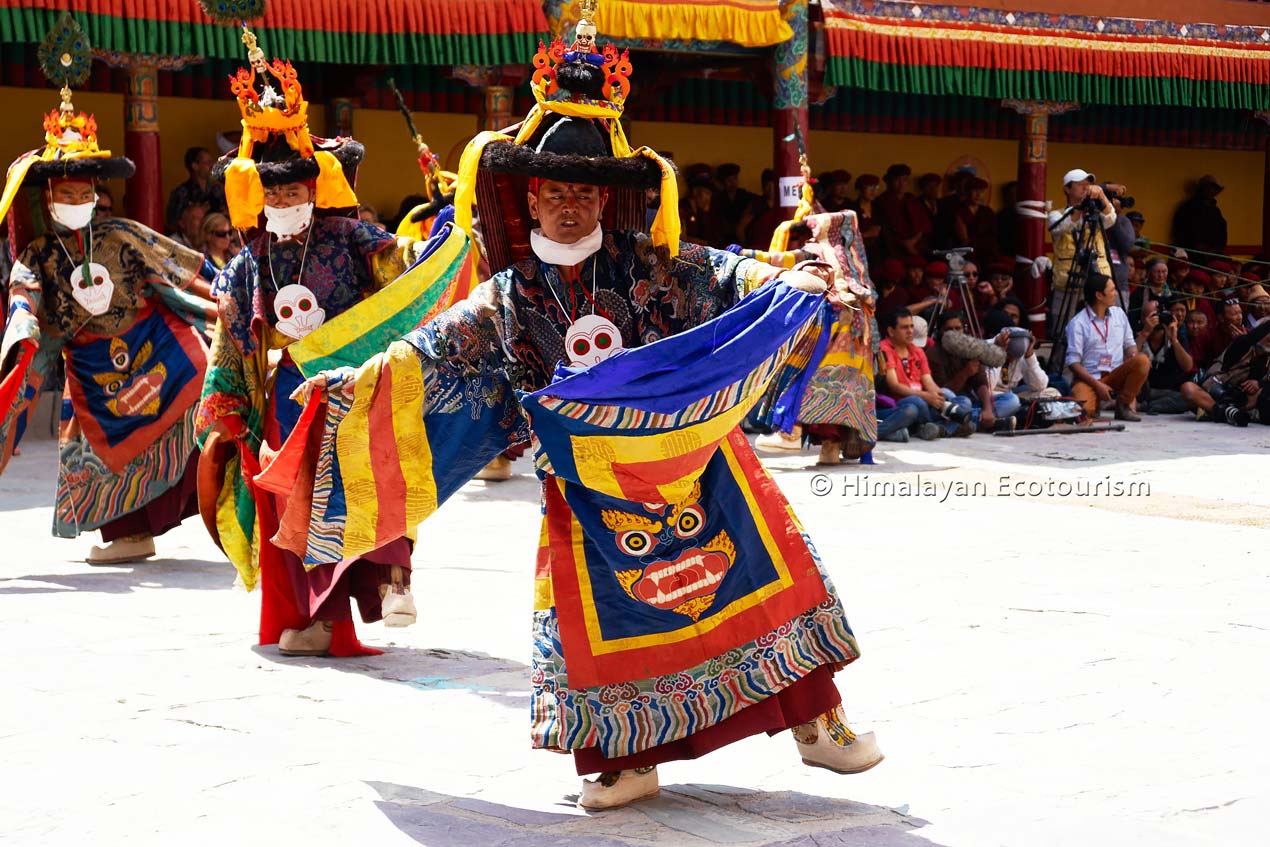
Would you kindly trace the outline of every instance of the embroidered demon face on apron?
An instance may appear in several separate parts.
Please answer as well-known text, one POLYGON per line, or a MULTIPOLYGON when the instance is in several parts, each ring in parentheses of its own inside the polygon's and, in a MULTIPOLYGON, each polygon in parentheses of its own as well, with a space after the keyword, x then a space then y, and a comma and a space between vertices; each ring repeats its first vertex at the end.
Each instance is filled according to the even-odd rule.
POLYGON ((623 349, 623 343, 620 332, 612 322, 603 316, 593 314, 580 317, 569 326, 565 339, 565 347, 572 367, 583 367, 598 364, 623 349))
POLYGON ((70 276, 72 295, 77 303, 93 316, 99 316, 108 311, 113 295, 114 285, 107 268, 99 263, 90 263, 88 266, 90 275, 85 277, 83 265, 76 265, 70 276))
POLYGON ((288 336, 299 340, 320 327, 325 322, 325 311, 318 304, 318 300, 312 291, 306 286, 298 284, 290 284, 279 289, 275 297, 274 308, 277 329, 288 336))

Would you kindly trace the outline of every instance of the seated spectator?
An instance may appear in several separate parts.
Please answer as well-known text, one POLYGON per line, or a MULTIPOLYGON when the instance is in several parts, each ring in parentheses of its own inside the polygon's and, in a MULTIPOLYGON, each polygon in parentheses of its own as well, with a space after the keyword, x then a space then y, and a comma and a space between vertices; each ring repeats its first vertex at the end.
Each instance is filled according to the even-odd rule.
POLYGON ((1116 399, 1116 420, 1141 421, 1137 409, 1137 397, 1146 381, 1150 368, 1150 360, 1143 354, 1138 352, 1127 316, 1116 304, 1118 293, 1113 280, 1104 274, 1092 273, 1084 287, 1085 307, 1069 321, 1066 331, 1067 350, 1065 362, 1073 377, 1073 396, 1083 405, 1088 416, 1094 419, 1099 417, 1101 404, 1116 399))
POLYGON ((744 239, 741 243, 750 249, 765 250, 769 249, 775 230, 785 218, 785 211, 779 205, 778 184, 774 171, 766 168, 761 175, 762 194, 753 198, 746 213, 742 218, 740 226, 744 239))
POLYGON ((1224 258, 1216 258, 1209 261, 1209 273, 1211 281, 1207 290, 1211 294, 1225 298, 1233 288, 1236 268, 1234 263, 1224 258))
POLYGON ((943 180, 938 173, 925 173, 917 179, 918 192, 915 196, 905 195, 910 211, 909 215, 916 238, 914 245, 917 253, 925 254, 934 249, 935 220, 938 214, 939 193, 943 180))
POLYGON ((208 206, 200 203, 190 203, 183 208, 178 217, 178 227, 170 236, 175 241, 198 252, 203 252, 202 233, 202 226, 204 218, 208 210, 208 206))
POLYGON ((1184 396, 1197 413, 1197 420, 1210 420, 1243 427, 1254 421, 1270 425, 1270 391, 1266 388, 1270 373, 1270 321, 1265 321, 1255 329, 1237 338, 1203 376, 1201 383, 1189 382, 1180 387, 1184 396))
POLYGON ((98 223, 113 216, 114 206, 114 200, 112 191, 106 185, 98 183, 96 187, 97 200, 94 210, 93 222, 98 223))
POLYGON ((1188 309, 1198 309, 1204 312, 1208 319, 1210 327, 1216 323, 1217 314, 1212 302, 1206 292, 1211 280, 1206 271, 1194 270, 1188 273, 1174 293, 1185 298, 1188 309))
POLYGON ((1163 259, 1158 257, 1147 261, 1144 284, 1132 291, 1129 300, 1128 315, 1132 324, 1140 326, 1142 318, 1144 303, 1149 302, 1157 302, 1170 294, 1169 281, 1169 264, 1163 259))
MULTIPOLYGON (((1204 349, 1204 339, 1209 330, 1207 315, 1201 311, 1188 309, 1185 320, 1185 329, 1188 341, 1188 349, 1191 353, 1198 371, 1204 371, 1211 362, 1204 360, 1202 356, 1204 349)), ((1186 309, 1186 300, 1179 298, 1173 302, 1186 309)))
POLYGON ((997 221, 995 213, 986 204, 990 183, 979 177, 972 177, 967 183, 965 202, 954 213, 954 246, 973 248, 974 259, 986 266, 996 258, 999 252, 997 236, 997 221))
POLYGON ((850 208, 851 174, 847 170, 838 169, 829 173, 828 184, 825 188, 825 194, 822 204, 826 211, 833 212, 843 211, 850 208))
MULTIPOLYGON (((1004 366, 992 368, 985 368, 983 372, 986 386, 993 397, 1003 392, 1011 392, 1019 397, 1021 409, 1022 402, 1042 398, 1056 398, 1060 396, 1059 390, 1049 385, 1049 378, 1042 368, 1036 355, 1036 341, 1031 332, 1023 328, 1008 326, 997 326, 993 341, 1006 349, 1007 360, 1004 366)), ((994 404, 994 413, 1000 416, 994 404)))
POLYGON ((1243 290, 1242 294, 1247 307, 1244 311, 1246 324, 1251 329, 1256 327, 1270 317, 1270 294, 1260 285, 1255 285, 1243 290))
POLYGON ((1136 343, 1151 362, 1144 394, 1148 414, 1181 414, 1191 408, 1181 392, 1181 385, 1188 380, 1194 369, 1194 361, 1182 337, 1183 326, 1171 309, 1160 310, 1158 302, 1147 302, 1143 326, 1136 336, 1136 343))
POLYGON ((879 290, 875 313, 879 315, 885 315, 907 307, 909 300, 909 291, 900 284, 905 272, 904 264, 899 259, 889 258, 882 261, 875 271, 871 274, 872 280, 879 290))
MULTIPOLYGON (((946 297, 947 289, 948 264, 941 261, 932 261, 925 265, 922 282, 916 289, 909 292, 910 300, 909 309, 911 313, 922 316, 929 322, 942 298, 946 297)), ((942 304, 940 311, 959 310, 959 301, 950 296, 942 304)))
POLYGON ((1130 222, 1133 227, 1135 238, 1135 245, 1141 248, 1150 248, 1150 240, 1143 235, 1143 230, 1145 222, 1145 218, 1141 212, 1134 210, 1127 213, 1125 216, 1130 222))
POLYGON ((931 367, 932 377, 937 384, 971 400, 973 406, 980 409, 980 429, 992 430, 998 419, 1004 420, 1013 416, 1020 407, 1020 399, 1008 391, 997 398, 989 388, 985 373, 986 369, 978 359, 966 359, 951 352, 944 343, 945 336, 951 333, 965 333, 965 325, 961 314, 957 312, 945 312, 939 316, 935 345, 931 350, 928 357, 931 367))
POLYGON ((220 182, 211 180, 211 173, 214 163, 214 158, 208 149, 196 146, 187 149, 184 155, 184 164, 189 175, 188 179, 171 192, 166 210, 165 222, 168 232, 183 231, 180 221, 183 212, 189 205, 202 205, 205 210, 226 213, 227 209, 224 187, 220 182))
POLYGON ((734 163, 726 163, 719 166, 715 173, 721 189, 715 194, 714 202, 720 219, 719 225, 726 243, 741 242, 744 237, 741 222, 756 196, 751 192, 739 186, 740 166, 734 163))
POLYGON ((905 406, 912 409, 911 415, 920 438, 931 440, 945 434, 970 435, 972 403, 969 398, 956 396, 952 391, 940 387, 934 382, 925 352, 916 343, 914 317, 905 310, 890 313, 883 318, 883 327, 886 337, 880 344, 880 391, 896 402, 896 409, 905 406))
POLYGON ((1246 333, 1248 329, 1244 322, 1242 308, 1238 300, 1232 298, 1225 301, 1219 306, 1220 312, 1215 322, 1210 325, 1207 331, 1199 342, 1198 357, 1205 368, 1216 361, 1236 338, 1246 333))
POLYGON ((689 179, 688 186, 688 195, 680 203, 680 217, 682 225, 682 239, 687 242, 702 245, 715 246, 732 242, 729 238, 727 242, 722 241, 725 235, 719 224, 720 218, 713 207, 714 197, 713 181, 707 173, 698 172, 689 179))
POLYGON ((358 216, 361 221, 382 227, 382 222, 375 207, 363 204, 359 206, 358 212, 358 216))
POLYGON ((881 180, 874 174, 862 174, 855 182, 857 196, 848 207, 856 212, 861 235, 865 243, 866 255, 871 266, 876 265, 880 260, 880 244, 881 226, 877 213, 875 200, 881 188, 881 180))
POLYGON ((212 213, 205 216, 202 223, 201 239, 204 245, 204 255, 206 260, 203 275, 214 280, 216 276, 236 254, 233 241, 233 229, 227 216, 220 213, 212 213))
POLYGON ((1170 287, 1175 290, 1181 290, 1183 282, 1192 269, 1188 254, 1185 250, 1179 248, 1174 250, 1174 257, 1168 262, 1170 287))
POLYGON ((901 283, 909 292, 911 301, 912 295, 920 289, 928 262, 919 255, 905 256, 902 260, 905 266, 905 275, 901 283))

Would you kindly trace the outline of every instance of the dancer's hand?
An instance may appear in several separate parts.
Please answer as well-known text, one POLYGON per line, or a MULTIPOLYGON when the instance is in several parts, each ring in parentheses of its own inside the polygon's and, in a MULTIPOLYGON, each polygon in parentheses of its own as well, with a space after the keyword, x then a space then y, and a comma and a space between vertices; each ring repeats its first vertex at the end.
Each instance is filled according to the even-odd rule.
POLYGON ((290 395, 291 399, 305 407, 315 393, 320 397, 326 393, 327 379, 324 373, 319 374, 305 381, 290 395))

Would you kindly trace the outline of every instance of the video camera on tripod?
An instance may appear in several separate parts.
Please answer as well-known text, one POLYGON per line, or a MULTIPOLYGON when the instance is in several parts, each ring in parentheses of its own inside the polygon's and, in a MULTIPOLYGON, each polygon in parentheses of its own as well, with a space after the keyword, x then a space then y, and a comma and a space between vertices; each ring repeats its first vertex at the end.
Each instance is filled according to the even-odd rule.
POLYGON ((940 315, 947 306, 951 291, 955 286, 964 309, 964 319, 968 330, 975 338, 981 335, 977 315, 977 311, 974 307, 973 291, 967 285, 964 269, 968 256, 973 253, 973 247, 959 247, 941 251, 949 270, 945 288, 933 309, 931 323, 936 326, 940 315))

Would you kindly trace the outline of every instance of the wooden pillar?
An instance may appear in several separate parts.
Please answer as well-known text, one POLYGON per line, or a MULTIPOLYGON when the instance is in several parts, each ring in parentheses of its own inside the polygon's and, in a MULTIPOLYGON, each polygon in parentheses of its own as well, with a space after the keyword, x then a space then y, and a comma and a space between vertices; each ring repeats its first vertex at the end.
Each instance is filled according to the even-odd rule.
POLYGON ((1048 122, 1050 116, 1064 113, 1078 108, 1078 104, 1066 102, 1005 100, 1003 106, 1021 114, 1025 123, 1019 146, 1017 215, 1019 229, 1015 276, 1015 287, 1027 309, 1027 325, 1038 338, 1045 338, 1049 285, 1045 275, 1034 276, 1032 270, 1034 260, 1046 254, 1046 195, 1048 122))
POLYGON ((326 136, 331 137, 353 137, 353 121, 355 105, 354 101, 348 98, 336 97, 329 100, 326 107, 327 113, 326 136))
POLYGON ((455 79, 459 79, 480 90, 482 99, 477 114, 479 131, 504 129, 516 122, 512 114, 514 88, 507 83, 511 81, 505 68, 498 66, 484 66, 466 65, 454 67, 452 74, 455 79))
MULTIPOLYGON (((1262 232, 1261 252, 1263 257, 1270 257, 1270 135, 1268 135, 1265 143, 1263 189, 1262 232)), ((1270 110, 1256 112, 1255 117, 1270 126, 1270 110)))
POLYGON ((127 185, 125 206, 128 217, 160 232, 165 231, 165 206, 163 194, 157 95, 157 66, 140 56, 125 64, 126 86, 124 101, 125 135, 125 155, 136 165, 136 172, 127 185))
POLYGON ((808 134, 808 0, 781 0, 781 14, 793 31, 791 39, 775 46, 773 57, 774 99, 773 141, 774 145, 773 167, 778 180, 779 194, 786 218, 792 218, 797 205, 798 193, 790 191, 802 178, 800 154, 804 153, 808 134), (804 149, 800 150, 800 138, 804 149))
POLYGON ((499 130, 507 127, 515 123, 512 114, 513 92, 512 86, 491 84, 482 86, 482 107, 478 114, 478 131, 499 130))

